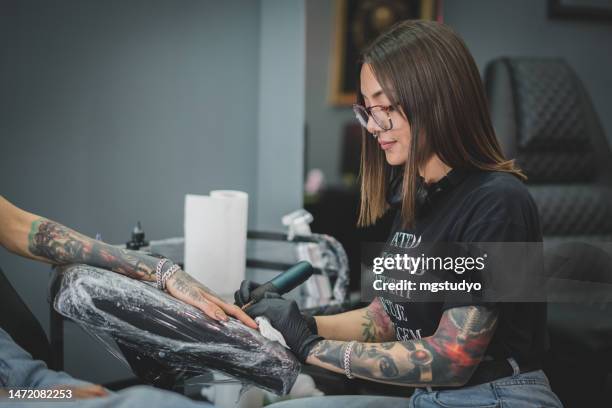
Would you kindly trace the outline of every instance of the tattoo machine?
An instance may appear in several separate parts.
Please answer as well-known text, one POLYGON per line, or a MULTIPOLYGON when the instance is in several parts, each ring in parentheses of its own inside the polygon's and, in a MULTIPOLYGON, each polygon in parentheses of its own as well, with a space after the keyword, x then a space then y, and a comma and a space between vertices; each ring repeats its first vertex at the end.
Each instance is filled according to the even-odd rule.
POLYGON ((259 286, 250 293, 250 301, 243 306, 241 310, 244 310, 260 300, 264 297, 266 292, 272 292, 281 295, 289 292, 306 281, 313 273, 313 267, 308 261, 301 261, 269 281, 259 286))

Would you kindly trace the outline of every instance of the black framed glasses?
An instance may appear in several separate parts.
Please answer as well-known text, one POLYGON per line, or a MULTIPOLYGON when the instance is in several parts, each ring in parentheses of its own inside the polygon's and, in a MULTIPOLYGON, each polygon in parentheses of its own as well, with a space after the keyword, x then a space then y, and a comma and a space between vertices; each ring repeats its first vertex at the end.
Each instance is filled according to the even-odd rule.
POLYGON ((389 113, 394 110, 392 105, 388 106, 378 105, 367 107, 357 104, 353 104, 353 110, 360 124, 367 129, 367 124, 371 116, 374 121, 383 131, 387 131, 393 129, 393 123, 389 113))

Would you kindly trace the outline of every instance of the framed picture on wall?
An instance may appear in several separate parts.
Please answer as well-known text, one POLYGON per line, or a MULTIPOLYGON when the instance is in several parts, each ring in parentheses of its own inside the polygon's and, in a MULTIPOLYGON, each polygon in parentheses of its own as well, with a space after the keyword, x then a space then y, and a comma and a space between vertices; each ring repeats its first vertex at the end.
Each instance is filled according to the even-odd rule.
POLYGON ((361 50, 379 35, 385 31, 396 22, 407 19, 437 19, 441 0, 335 0, 334 44, 331 65, 332 70, 330 92, 330 103, 337 106, 346 106, 355 102, 359 75, 359 68, 357 64, 361 50))

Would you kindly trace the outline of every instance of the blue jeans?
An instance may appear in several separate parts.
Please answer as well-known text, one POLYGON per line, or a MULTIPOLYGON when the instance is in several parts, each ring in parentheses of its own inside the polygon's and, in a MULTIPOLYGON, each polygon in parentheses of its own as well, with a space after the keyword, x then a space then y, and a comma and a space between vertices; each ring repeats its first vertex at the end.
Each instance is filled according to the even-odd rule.
POLYGON ((423 389, 416 389, 410 400, 409 408, 437 408, 441 407, 450 408, 557 408, 564 407, 561 402, 552 391, 547 378, 543 371, 539 370, 502 378, 488 383, 453 390, 435 391, 429 392, 423 389))
POLYGON ((375 396, 335 396, 306 398, 280 402, 273 405, 269 408, 366 408, 370 407, 383 408, 525 408, 563 408, 562 404, 550 388, 547 376, 539 370, 506 377, 481 385, 441 391, 429 391, 420 388, 416 389, 411 398, 375 396))
MULTIPOLYGON (((43 361, 32 359, 31 355, 17 345, 6 331, 0 328, 0 388, 20 388, 49 389, 59 385, 83 386, 91 383, 76 379, 64 372, 49 370, 43 361)), ((42 408, 47 406, 55 408, 76 408, 127 408, 136 407, 159 408, 165 407, 188 408, 209 408, 213 405, 194 401, 175 393, 160 390, 146 386, 130 387, 117 393, 110 393, 105 397, 78 400, 45 402, 28 402, 13 400, 0 396, 0 407, 5 408, 29 407, 42 408)))

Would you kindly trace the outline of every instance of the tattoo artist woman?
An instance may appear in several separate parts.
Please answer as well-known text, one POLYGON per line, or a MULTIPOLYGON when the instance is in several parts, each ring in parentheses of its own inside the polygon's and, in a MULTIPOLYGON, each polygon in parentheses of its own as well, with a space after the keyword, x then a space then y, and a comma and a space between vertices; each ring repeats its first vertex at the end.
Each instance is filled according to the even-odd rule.
MULTIPOLYGON (((542 241, 537 208, 522 182, 525 177, 512 161, 504 158, 492 126, 481 80, 473 58, 461 38, 444 24, 424 21, 407 21, 398 24, 375 40, 365 51, 361 68, 359 104, 354 108, 365 129, 362 142, 360 226, 373 224, 392 205, 399 210, 387 244, 398 247, 408 241, 421 239, 425 242, 471 242, 542 241), (417 185, 423 182, 429 198, 417 206, 417 185)), ((387 406, 434 407, 499 407, 503 399, 503 407, 561 407, 561 403, 551 390, 539 361, 547 345, 545 304, 471 304, 396 302, 378 297, 366 308, 332 316, 303 317, 294 303, 269 293, 266 298, 246 310, 252 317, 263 315, 282 333, 291 349, 301 361, 349 376, 384 383, 417 387, 409 401, 403 398, 366 396, 319 397, 278 403, 278 407, 387 406)), ((237 303, 242 305, 255 285, 245 281, 236 295, 237 303)))

